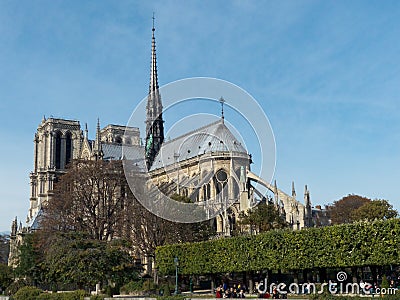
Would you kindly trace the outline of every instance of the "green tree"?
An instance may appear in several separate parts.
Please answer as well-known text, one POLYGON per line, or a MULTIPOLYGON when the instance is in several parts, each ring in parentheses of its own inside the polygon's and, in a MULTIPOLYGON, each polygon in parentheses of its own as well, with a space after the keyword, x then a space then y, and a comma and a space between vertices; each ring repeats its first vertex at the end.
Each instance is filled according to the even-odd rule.
POLYGON ((79 288, 92 287, 97 283, 110 280, 120 286, 126 282, 137 277, 137 271, 133 259, 126 250, 126 245, 118 241, 109 243, 90 238, 87 234, 75 233, 61 233, 53 235, 51 243, 45 254, 44 266, 47 271, 47 278, 49 282, 67 284, 76 284, 79 288))
POLYGON ((369 198, 363 197, 358 195, 350 194, 341 199, 336 201, 331 205, 327 206, 327 210, 331 219, 332 224, 337 224, 352 223, 354 220, 353 216, 353 212, 365 204, 371 201, 369 198))
POLYGON ((352 213, 352 220, 367 220, 371 221, 376 219, 381 220, 393 218, 397 217, 398 213, 393 207, 387 200, 375 199, 375 200, 368 202, 357 209, 352 213))
POLYGON ((35 233, 25 234, 22 244, 18 248, 18 265, 15 270, 16 276, 23 277, 35 283, 36 282, 41 281, 42 273, 40 266, 43 257, 38 247, 38 235, 35 233))
POLYGON ((11 283, 13 278, 12 269, 6 265, 1 263, 0 264, 0 293, 6 289, 11 283))
POLYGON ((250 227, 250 233, 256 233, 265 232, 274 229, 283 228, 287 225, 279 213, 278 209, 272 204, 267 202, 265 202, 258 205, 254 208, 249 210, 245 213, 241 212, 239 224, 247 226, 246 225, 250 227))

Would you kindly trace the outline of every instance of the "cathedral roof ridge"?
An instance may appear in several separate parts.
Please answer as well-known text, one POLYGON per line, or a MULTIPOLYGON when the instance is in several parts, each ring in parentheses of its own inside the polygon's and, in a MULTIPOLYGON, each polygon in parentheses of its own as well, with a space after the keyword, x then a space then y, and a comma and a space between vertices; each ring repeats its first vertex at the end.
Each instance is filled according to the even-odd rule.
POLYGON ((152 171, 172 164, 176 162, 186 161, 194 157, 212 153, 210 154, 217 155, 228 152, 237 153, 242 153, 247 155, 247 151, 243 145, 237 140, 230 130, 221 119, 186 133, 171 140, 163 143, 160 150, 155 158, 154 162, 150 169, 152 171))
POLYGON ((185 133, 181 135, 167 141, 164 141, 163 145, 167 145, 167 144, 175 142, 175 141, 187 136, 193 135, 194 133, 198 133, 202 130, 206 129, 215 125, 220 124, 224 125, 226 127, 224 123, 220 120, 218 120, 200 127, 193 130, 185 133))
POLYGON ((131 126, 116 124, 107 124, 106 126, 101 129, 102 130, 113 127, 116 128, 124 129, 128 129, 131 130, 129 129, 139 130, 139 128, 135 126, 131 126))
POLYGON ((57 117, 56 117, 51 116, 46 119, 43 119, 42 123, 55 122, 71 123, 74 124, 80 124, 80 121, 76 119, 69 119, 57 117))

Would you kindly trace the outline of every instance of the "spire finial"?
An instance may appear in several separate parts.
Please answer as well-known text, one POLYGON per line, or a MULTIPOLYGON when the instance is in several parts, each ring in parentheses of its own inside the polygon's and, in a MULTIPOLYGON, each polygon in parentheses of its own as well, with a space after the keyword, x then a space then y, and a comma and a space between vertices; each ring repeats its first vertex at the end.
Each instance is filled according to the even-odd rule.
POLYGON ((224 120, 224 103, 226 102, 222 96, 219 100, 219 101, 221 104, 221 118, 223 122, 224 120))
POLYGON ((86 122, 85 125, 84 138, 87 139, 88 137, 88 126, 86 122))
POLYGON ((295 198, 296 198, 296 194, 294 181, 292 181, 292 197, 295 198))
POLYGON ((155 36, 154 32, 155 32, 154 22, 155 18, 153 12, 153 18, 152 37, 151 56, 150 80, 149 93, 150 96, 153 92, 154 94, 158 88, 158 83, 157 68, 156 51, 155 36))
POLYGON ((98 116, 97 120, 96 135, 96 139, 98 143, 100 139, 100 120, 98 116))
POLYGON ((97 159, 100 158, 102 149, 101 144, 101 140, 100 125, 100 121, 98 117, 97 121, 96 136, 94 148, 96 157, 97 159))

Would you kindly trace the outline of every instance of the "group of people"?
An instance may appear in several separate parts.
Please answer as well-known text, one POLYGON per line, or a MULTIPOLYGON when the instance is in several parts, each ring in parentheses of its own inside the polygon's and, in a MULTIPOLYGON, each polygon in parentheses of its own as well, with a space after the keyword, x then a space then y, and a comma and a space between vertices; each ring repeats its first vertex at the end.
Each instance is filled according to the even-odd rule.
POLYGON ((237 287, 235 283, 232 287, 228 287, 228 286, 225 282, 224 284, 217 287, 216 292, 216 298, 245 298, 245 288, 239 284, 238 283, 237 287))

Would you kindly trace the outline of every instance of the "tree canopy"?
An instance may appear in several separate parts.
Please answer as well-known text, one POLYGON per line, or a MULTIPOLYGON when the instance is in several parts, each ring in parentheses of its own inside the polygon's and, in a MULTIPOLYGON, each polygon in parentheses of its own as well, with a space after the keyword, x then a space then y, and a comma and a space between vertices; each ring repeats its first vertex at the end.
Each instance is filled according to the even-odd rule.
POLYGON ((388 201, 386 200, 375 199, 363 205, 354 211, 352 212, 352 216, 353 220, 367 220, 371 221, 376 219, 381 220, 393 218, 397 217, 398 213, 388 201))
POLYGON ((72 231, 85 232, 91 236, 91 238, 101 240, 110 240, 121 228, 125 223, 126 210, 125 209, 125 203, 133 201, 131 193, 127 193, 128 189, 124 175, 121 161, 73 161, 70 166, 66 174, 61 177, 59 181, 55 186, 54 195, 45 208, 45 213, 42 228, 49 231, 60 231, 67 232, 72 231))
POLYGON ((284 228, 287 224, 281 216, 277 208, 273 204, 266 202, 258 204, 254 209, 249 209, 246 213, 242 212, 240 215, 240 225, 249 225, 251 233, 256 233, 265 232, 274 229, 284 228))
POLYGON ((332 224, 341 224, 352 223, 354 220, 353 216, 353 212, 365 204, 371 201, 370 199, 359 195, 350 194, 336 201, 331 205, 327 206, 327 210, 330 216, 332 224))
POLYGON ((48 232, 38 231, 37 232, 26 234, 23 242, 19 247, 19 263, 16 269, 16 274, 35 284, 43 284, 50 285, 57 284, 61 285, 70 284, 78 286, 80 288, 94 287, 96 283, 106 282, 110 280, 119 286, 138 276, 138 266, 135 265, 135 260, 129 253, 131 246, 120 240, 110 242, 94 239, 88 234, 76 232, 64 233, 54 233, 49 237, 43 237, 48 232))
MULTIPOLYGON (((41 224, 42 230, 47 232, 48 237, 57 232, 84 232, 92 239, 108 241, 118 237, 128 240, 132 243, 133 252, 147 256, 154 256, 155 247, 171 243, 201 241, 209 238, 211 228, 208 222, 193 224, 181 224, 162 219, 148 211, 134 196, 129 188, 123 169, 121 161, 73 161, 66 173, 55 186, 54 195, 45 208, 44 218, 41 224)), ((171 196, 177 201, 186 202, 191 201, 187 197, 176 195, 171 196)))
POLYGON ((351 223, 355 221, 364 220, 383 220, 393 218, 398 216, 398 213, 393 207, 387 200, 379 199, 372 200, 368 198, 353 194, 349 194, 341 199, 334 202, 332 205, 328 205, 327 208, 328 213, 331 219, 332 224, 338 224, 351 223))
POLYGON ((5 264, 1 263, 0 264, 0 295, 2 290, 3 292, 11 283, 13 279, 13 276, 12 269, 5 264))
POLYGON ((15 270, 15 273, 20 277, 28 278, 30 280, 34 282, 40 280, 40 264, 42 257, 38 248, 37 236, 33 234, 26 234, 24 237, 23 242, 18 248, 18 265, 15 270))
MULTIPOLYGON (((187 242, 194 242, 207 240, 213 232, 209 221, 206 221, 199 223, 188 224, 169 221, 155 215, 142 206, 139 201, 135 199, 129 209, 127 210, 131 212, 127 217, 127 238, 130 239, 135 248, 137 249, 143 254, 150 257, 154 257, 155 249, 160 246, 168 244, 187 242)), ((172 195, 171 198, 177 201, 189 203, 190 199, 186 197, 177 195, 172 195)))
POLYGON ((46 250, 44 258, 43 266, 46 271, 47 282, 75 283, 80 288, 94 285, 99 282, 104 282, 109 280, 120 285, 127 282, 132 279, 137 278, 138 274, 138 270, 133 258, 129 254, 124 244, 117 241, 110 243, 90 238, 88 235, 79 233, 62 234, 54 235, 50 247, 46 250))

